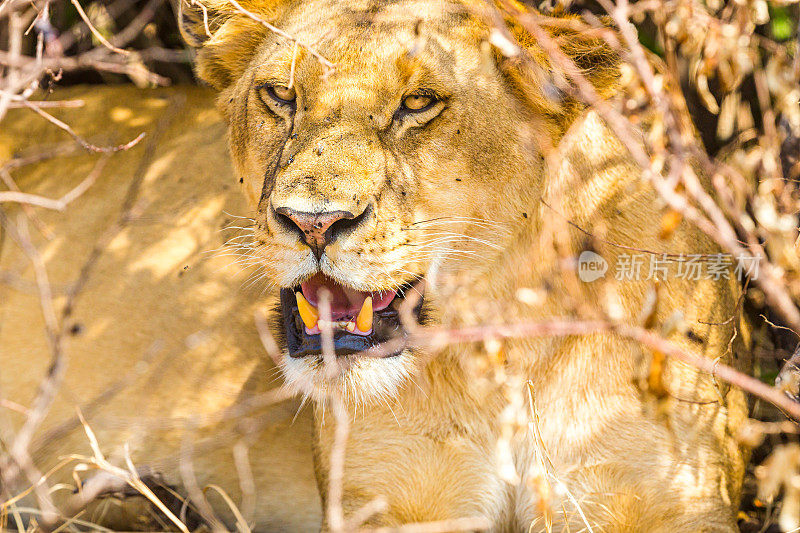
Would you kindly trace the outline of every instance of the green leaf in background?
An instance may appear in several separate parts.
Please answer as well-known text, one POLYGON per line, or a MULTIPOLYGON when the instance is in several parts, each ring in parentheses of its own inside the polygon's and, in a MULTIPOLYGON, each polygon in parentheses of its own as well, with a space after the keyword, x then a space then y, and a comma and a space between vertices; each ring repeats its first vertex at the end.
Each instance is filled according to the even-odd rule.
POLYGON ((775 380, 779 372, 778 370, 772 370, 768 371, 763 371, 760 373, 758 375, 759 380, 769 385, 774 385, 775 380))
POLYGON ((770 27, 773 39, 777 41, 782 41, 792 38, 793 28, 797 25, 797 21, 793 21, 787 8, 782 6, 769 5, 770 17, 770 27))
POLYGON ((664 57, 664 51, 657 40, 657 38, 654 30, 642 27, 638 27, 638 37, 640 44, 641 44, 650 51, 656 54, 660 57, 664 57))

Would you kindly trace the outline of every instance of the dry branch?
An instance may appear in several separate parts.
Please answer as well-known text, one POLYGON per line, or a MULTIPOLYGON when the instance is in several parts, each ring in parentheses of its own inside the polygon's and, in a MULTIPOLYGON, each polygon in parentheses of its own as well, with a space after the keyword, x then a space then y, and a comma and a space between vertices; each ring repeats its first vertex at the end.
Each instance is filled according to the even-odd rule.
POLYGON ((15 191, 0 191, 0 203, 7 202, 14 202, 37 206, 58 211, 64 211, 68 205, 77 199, 91 187, 102 172, 108 159, 107 155, 100 159, 88 176, 75 187, 60 198, 55 200, 37 195, 15 191))

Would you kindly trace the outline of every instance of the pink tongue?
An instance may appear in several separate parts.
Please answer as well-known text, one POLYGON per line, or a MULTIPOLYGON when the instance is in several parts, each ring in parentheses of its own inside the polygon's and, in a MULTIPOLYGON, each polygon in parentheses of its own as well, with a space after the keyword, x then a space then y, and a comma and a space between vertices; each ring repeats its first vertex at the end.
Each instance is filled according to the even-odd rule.
POLYGON ((396 296, 396 291, 365 292, 355 290, 342 286, 323 274, 317 274, 301 284, 301 291, 307 300, 316 307, 318 303, 318 292, 321 287, 325 287, 331 294, 331 312, 333 320, 340 320, 354 317, 361 308, 366 297, 371 295, 373 300, 373 310, 377 311, 386 308, 396 296))

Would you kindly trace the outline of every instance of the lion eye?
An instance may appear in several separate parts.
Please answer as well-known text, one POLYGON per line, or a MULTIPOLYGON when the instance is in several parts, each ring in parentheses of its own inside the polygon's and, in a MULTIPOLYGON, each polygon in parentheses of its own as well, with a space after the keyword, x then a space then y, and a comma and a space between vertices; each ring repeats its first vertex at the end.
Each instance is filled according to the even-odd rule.
POLYGON ((434 104, 436 100, 432 95, 424 94, 413 94, 404 98, 402 102, 403 108, 408 111, 417 112, 425 110, 429 108, 434 104))
POLYGON ((294 102, 296 98, 296 92, 293 88, 281 85, 266 85, 262 87, 262 92, 266 92, 268 96, 277 102, 283 104, 290 104, 294 102))

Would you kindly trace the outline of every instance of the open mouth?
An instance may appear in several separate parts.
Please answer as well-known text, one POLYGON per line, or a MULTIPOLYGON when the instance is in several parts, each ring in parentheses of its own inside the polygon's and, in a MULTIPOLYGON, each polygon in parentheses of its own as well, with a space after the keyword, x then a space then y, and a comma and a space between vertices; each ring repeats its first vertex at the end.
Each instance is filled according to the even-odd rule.
MULTIPOLYGON (((288 352, 291 357, 319 356, 322 351, 321 331, 320 327, 325 317, 321 316, 319 308, 320 293, 326 289, 330 296, 330 319, 333 335, 335 353, 340 356, 361 352, 390 340, 406 334, 400 318, 400 311, 407 293, 412 292, 417 296, 412 314, 418 322, 422 305, 422 283, 417 281, 406 284, 395 291, 359 291, 342 285, 319 272, 294 289, 281 289, 281 308, 288 352)), ((402 349, 385 355, 388 357, 398 355, 402 349)))

